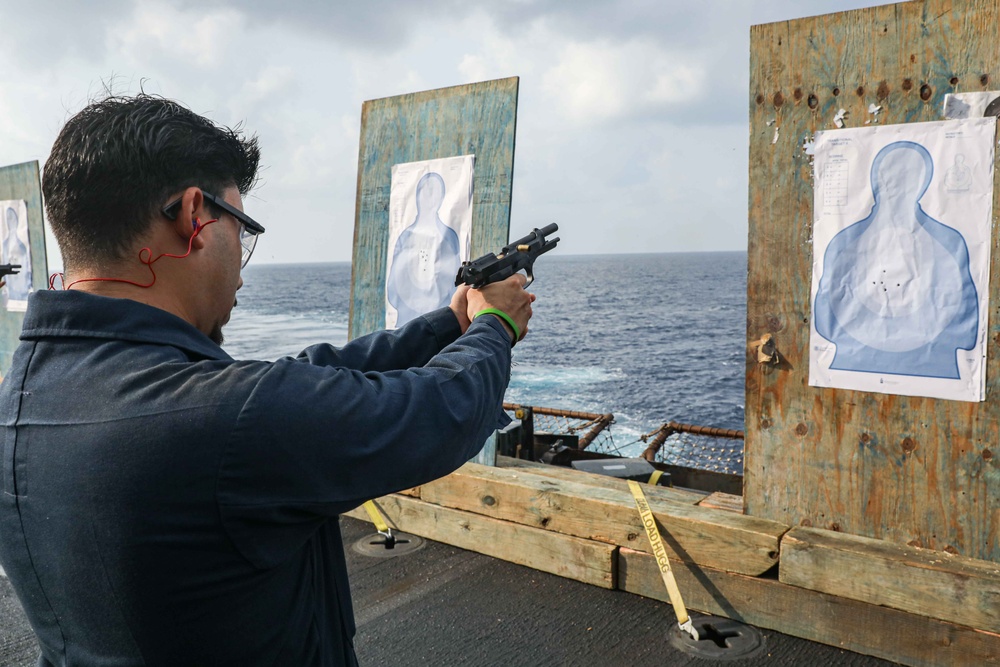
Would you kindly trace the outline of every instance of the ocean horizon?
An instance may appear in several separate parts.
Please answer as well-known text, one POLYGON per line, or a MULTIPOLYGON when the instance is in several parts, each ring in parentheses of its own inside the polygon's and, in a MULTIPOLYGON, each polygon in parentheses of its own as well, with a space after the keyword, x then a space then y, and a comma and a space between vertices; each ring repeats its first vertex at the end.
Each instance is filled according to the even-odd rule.
MULTIPOLYGON (((612 433, 620 454, 635 456, 646 446, 637 439, 667 421, 743 430, 746 320, 746 251, 700 251, 692 252, 567 255, 547 254, 537 261, 531 290, 538 296, 527 338, 516 346, 507 402, 616 415, 612 433)), ((251 264, 244 271, 244 285, 226 332, 225 348, 234 358, 274 359, 294 355, 315 342, 342 346, 348 339, 351 269, 349 262, 251 264)), ((677 456, 690 459, 692 447, 682 446, 678 440, 677 456)), ((699 465, 699 460, 678 460, 679 464, 699 465)))

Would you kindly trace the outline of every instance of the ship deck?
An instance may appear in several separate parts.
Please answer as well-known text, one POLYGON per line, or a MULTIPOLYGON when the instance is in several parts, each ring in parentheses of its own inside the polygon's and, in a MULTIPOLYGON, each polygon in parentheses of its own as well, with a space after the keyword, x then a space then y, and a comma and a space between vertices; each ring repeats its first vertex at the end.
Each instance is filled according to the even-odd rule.
MULTIPOLYGON (((390 558, 362 554, 352 546, 374 533, 370 524, 346 517, 341 520, 351 578, 357 625, 356 648, 362 665, 551 666, 607 667, 626 664, 631 667, 719 665, 720 660, 703 658, 683 652, 668 641, 668 632, 677 622, 670 604, 618 590, 607 590, 426 539, 420 548, 390 558)), ((872 667, 894 663, 762 629, 765 647, 756 657, 725 662, 737 666, 837 666, 872 667)), ((8 580, 0 576, 0 666, 25 667, 36 665, 37 644, 8 580)))

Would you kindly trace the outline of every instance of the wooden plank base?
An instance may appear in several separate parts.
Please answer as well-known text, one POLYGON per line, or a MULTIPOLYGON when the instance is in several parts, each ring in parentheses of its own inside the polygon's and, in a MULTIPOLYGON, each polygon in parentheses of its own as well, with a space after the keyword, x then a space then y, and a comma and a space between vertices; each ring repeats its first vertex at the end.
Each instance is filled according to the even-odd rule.
MULTIPOLYGON (((782 633, 910 665, 1000 665, 1000 634, 995 611, 1000 597, 1000 565, 823 530, 787 527, 731 512, 647 494, 661 527, 681 592, 689 609, 727 617, 782 633), (780 574, 761 575, 760 564, 748 568, 739 558, 756 563, 761 538, 780 543, 780 574)), ((420 499, 395 494, 376 501, 389 523, 397 529, 601 587, 614 587, 667 602, 667 595, 652 556, 630 545, 647 548, 632 498, 621 480, 602 480, 593 486, 590 474, 562 470, 559 475, 543 475, 532 466, 497 468, 468 464, 450 476, 419 487, 420 499)), ((733 497, 702 498, 719 507, 736 506, 733 497)), ((349 515, 366 520, 360 507, 349 515)))
MULTIPOLYGON (((501 469, 469 463, 452 474, 421 487, 421 499, 430 503, 574 536, 649 551, 649 544, 631 493, 625 488, 608 488, 529 473, 523 469, 501 469)), ((658 522, 670 557, 696 562, 727 571, 758 575, 772 568, 778 560, 780 537, 789 528, 776 522, 670 500, 649 492, 646 497, 658 522)))
MULTIPOLYGON (((395 529, 586 583, 608 589, 615 588, 615 560, 616 546, 582 539, 435 505, 405 496, 393 495, 374 500, 390 527, 395 529)), ((350 517, 369 521, 365 510, 359 507, 346 514, 350 517)))
POLYGON ((812 528, 794 528, 783 538, 781 550, 780 580, 785 583, 851 599, 894 608, 1000 633, 1000 564, 868 538, 812 528))
MULTIPOLYGON (((788 585, 773 579, 732 574, 688 563, 672 563, 676 580, 688 608, 853 651, 919 667, 980 667, 1000 664, 1000 635, 922 616, 788 585)), ((618 583, 620 589, 668 602, 666 591, 652 555, 621 547, 618 557, 618 583)))

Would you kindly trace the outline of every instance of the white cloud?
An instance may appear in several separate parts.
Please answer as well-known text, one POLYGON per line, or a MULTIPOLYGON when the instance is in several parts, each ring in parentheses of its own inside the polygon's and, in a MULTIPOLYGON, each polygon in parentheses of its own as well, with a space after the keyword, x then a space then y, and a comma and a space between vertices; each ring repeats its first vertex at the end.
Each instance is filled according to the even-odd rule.
POLYGON ((690 104, 701 99, 704 93, 701 82, 704 72, 699 62, 686 62, 682 55, 670 53, 645 39, 618 44, 600 40, 586 43, 569 42, 562 48, 558 62, 544 74, 545 91, 552 104, 569 118, 580 123, 614 119, 680 104, 690 104))
POLYGON ((478 13, 463 22, 459 29, 468 34, 475 34, 479 38, 469 43, 470 50, 463 53, 459 58, 457 70, 465 83, 519 75, 525 78, 531 78, 545 62, 551 60, 552 45, 548 41, 551 35, 550 31, 538 25, 526 26, 514 33, 503 32, 486 14, 478 13))
POLYGON ((198 8, 187 10, 179 9, 165 2, 143 2, 135 4, 133 13, 109 24, 107 32, 108 52, 114 57, 122 58, 135 64, 147 64, 156 57, 169 56, 176 63, 195 66, 202 69, 215 68, 223 65, 235 37, 244 30, 245 18, 240 11, 230 8, 198 8))
POLYGON ((296 75, 292 67, 288 66, 265 66, 255 78, 247 81, 242 86, 239 96, 240 102, 246 105, 245 108, 251 108, 260 103, 278 96, 290 96, 297 86, 296 75))

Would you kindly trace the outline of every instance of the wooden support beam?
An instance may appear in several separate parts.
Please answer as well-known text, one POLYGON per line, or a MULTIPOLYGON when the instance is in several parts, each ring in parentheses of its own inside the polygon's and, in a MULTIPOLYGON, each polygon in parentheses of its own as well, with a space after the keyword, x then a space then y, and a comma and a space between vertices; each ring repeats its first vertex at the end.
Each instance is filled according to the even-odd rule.
MULTIPOLYGON (((810 386, 813 270, 826 244, 816 243, 813 166, 802 149, 803 138, 822 130, 837 131, 833 119, 843 108, 849 126, 859 127, 940 120, 945 94, 996 89, 1000 63, 995 34, 1000 20, 1000 4, 994 0, 928 0, 904 2, 756 26, 750 28, 747 342, 771 333, 782 363, 768 369, 749 354, 746 369, 744 496, 746 513, 794 525, 808 525, 937 549, 951 548, 968 557, 1000 562, 1000 460, 995 454, 1000 437, 1000 360, 991 342, 986 361, 986 401, 969 402, 810 386), (868 112, 872 104, 880 108, 877 118, 868 112)), ((993 249, 988 266, 990 305, 1000 301, 1000 253, 993 249)), ((994 316, 979 334, 992 340, 997 332, 994 316)), ((864 187, 851 186, 850 198, 869 197, 864 187)), ((993 214, 1000 210, 1000 187, 993 187, 993 214)), ((859 272, 873 265, 862 255, 856 256, 859 272)), ((850 169, 867 171, 870 166, 849 158, 850 169)), ((917 261, 925 272, 924 263, 905 251, 900 262, 917 261)), ((1000 169, 997 150, 988 168, 1000 169)), ((998 242, 991 220, 990 238, 998 242)))
MULTIPOLYGON (((786 634, 913 666, 926 667, 980 667, 1000 664, 1000 635, 922 616, 788 585, 769 578, 743 576, 686 563, 671 563, 687 608, 714 615, 723 616, 755 626, 777 630, 786 634)), ((623 548, 619 552, 618 582, 621 589, 655 599, 669 601, 654 558, 649 554, 623 548)))
POLYGON ((349 327, 349 338, 353 338, 385 328, 385 291, 387 267, 391 256, 389 214, 392 165, 450 156, 475 155, 470 257, 479 257, 508 243, 515 142, 518 77, 507 78, 365 101, 362 107, 358 161, 349 327))
POLYGON ((868 538, 813 528, 794 528, 783 538, 781 549, 780 580, 785 583, 842 597, 904 610, 993 632, 1000 633, 1000 564, 868 538))
MULTIPOLYGON (((374 501, 391 528, 487 555, 607 589, 615 588, 615 555, 618 548, 613 545, 595 542, 439 506, 404 496, 390 495, 374 501)), ((358 507, 345 515, 365 521, 369 520, 363 508, 358 507)))
MULTIPOLYGON (((518 469, 489 467, 469 463, 449 476, 421 486, 421 499, 427 502, 564 534, 644 550, 650 549, 633 497, 627 488, 607 488, 534 474, 518 469)), ((788 527, 775 522, 666 499, 659 494, 647 493, 646 497, 658 522, 670 557, 699 563, 729 571, 758 576, 775 565, 779 552, 779 540, 788 527)))

